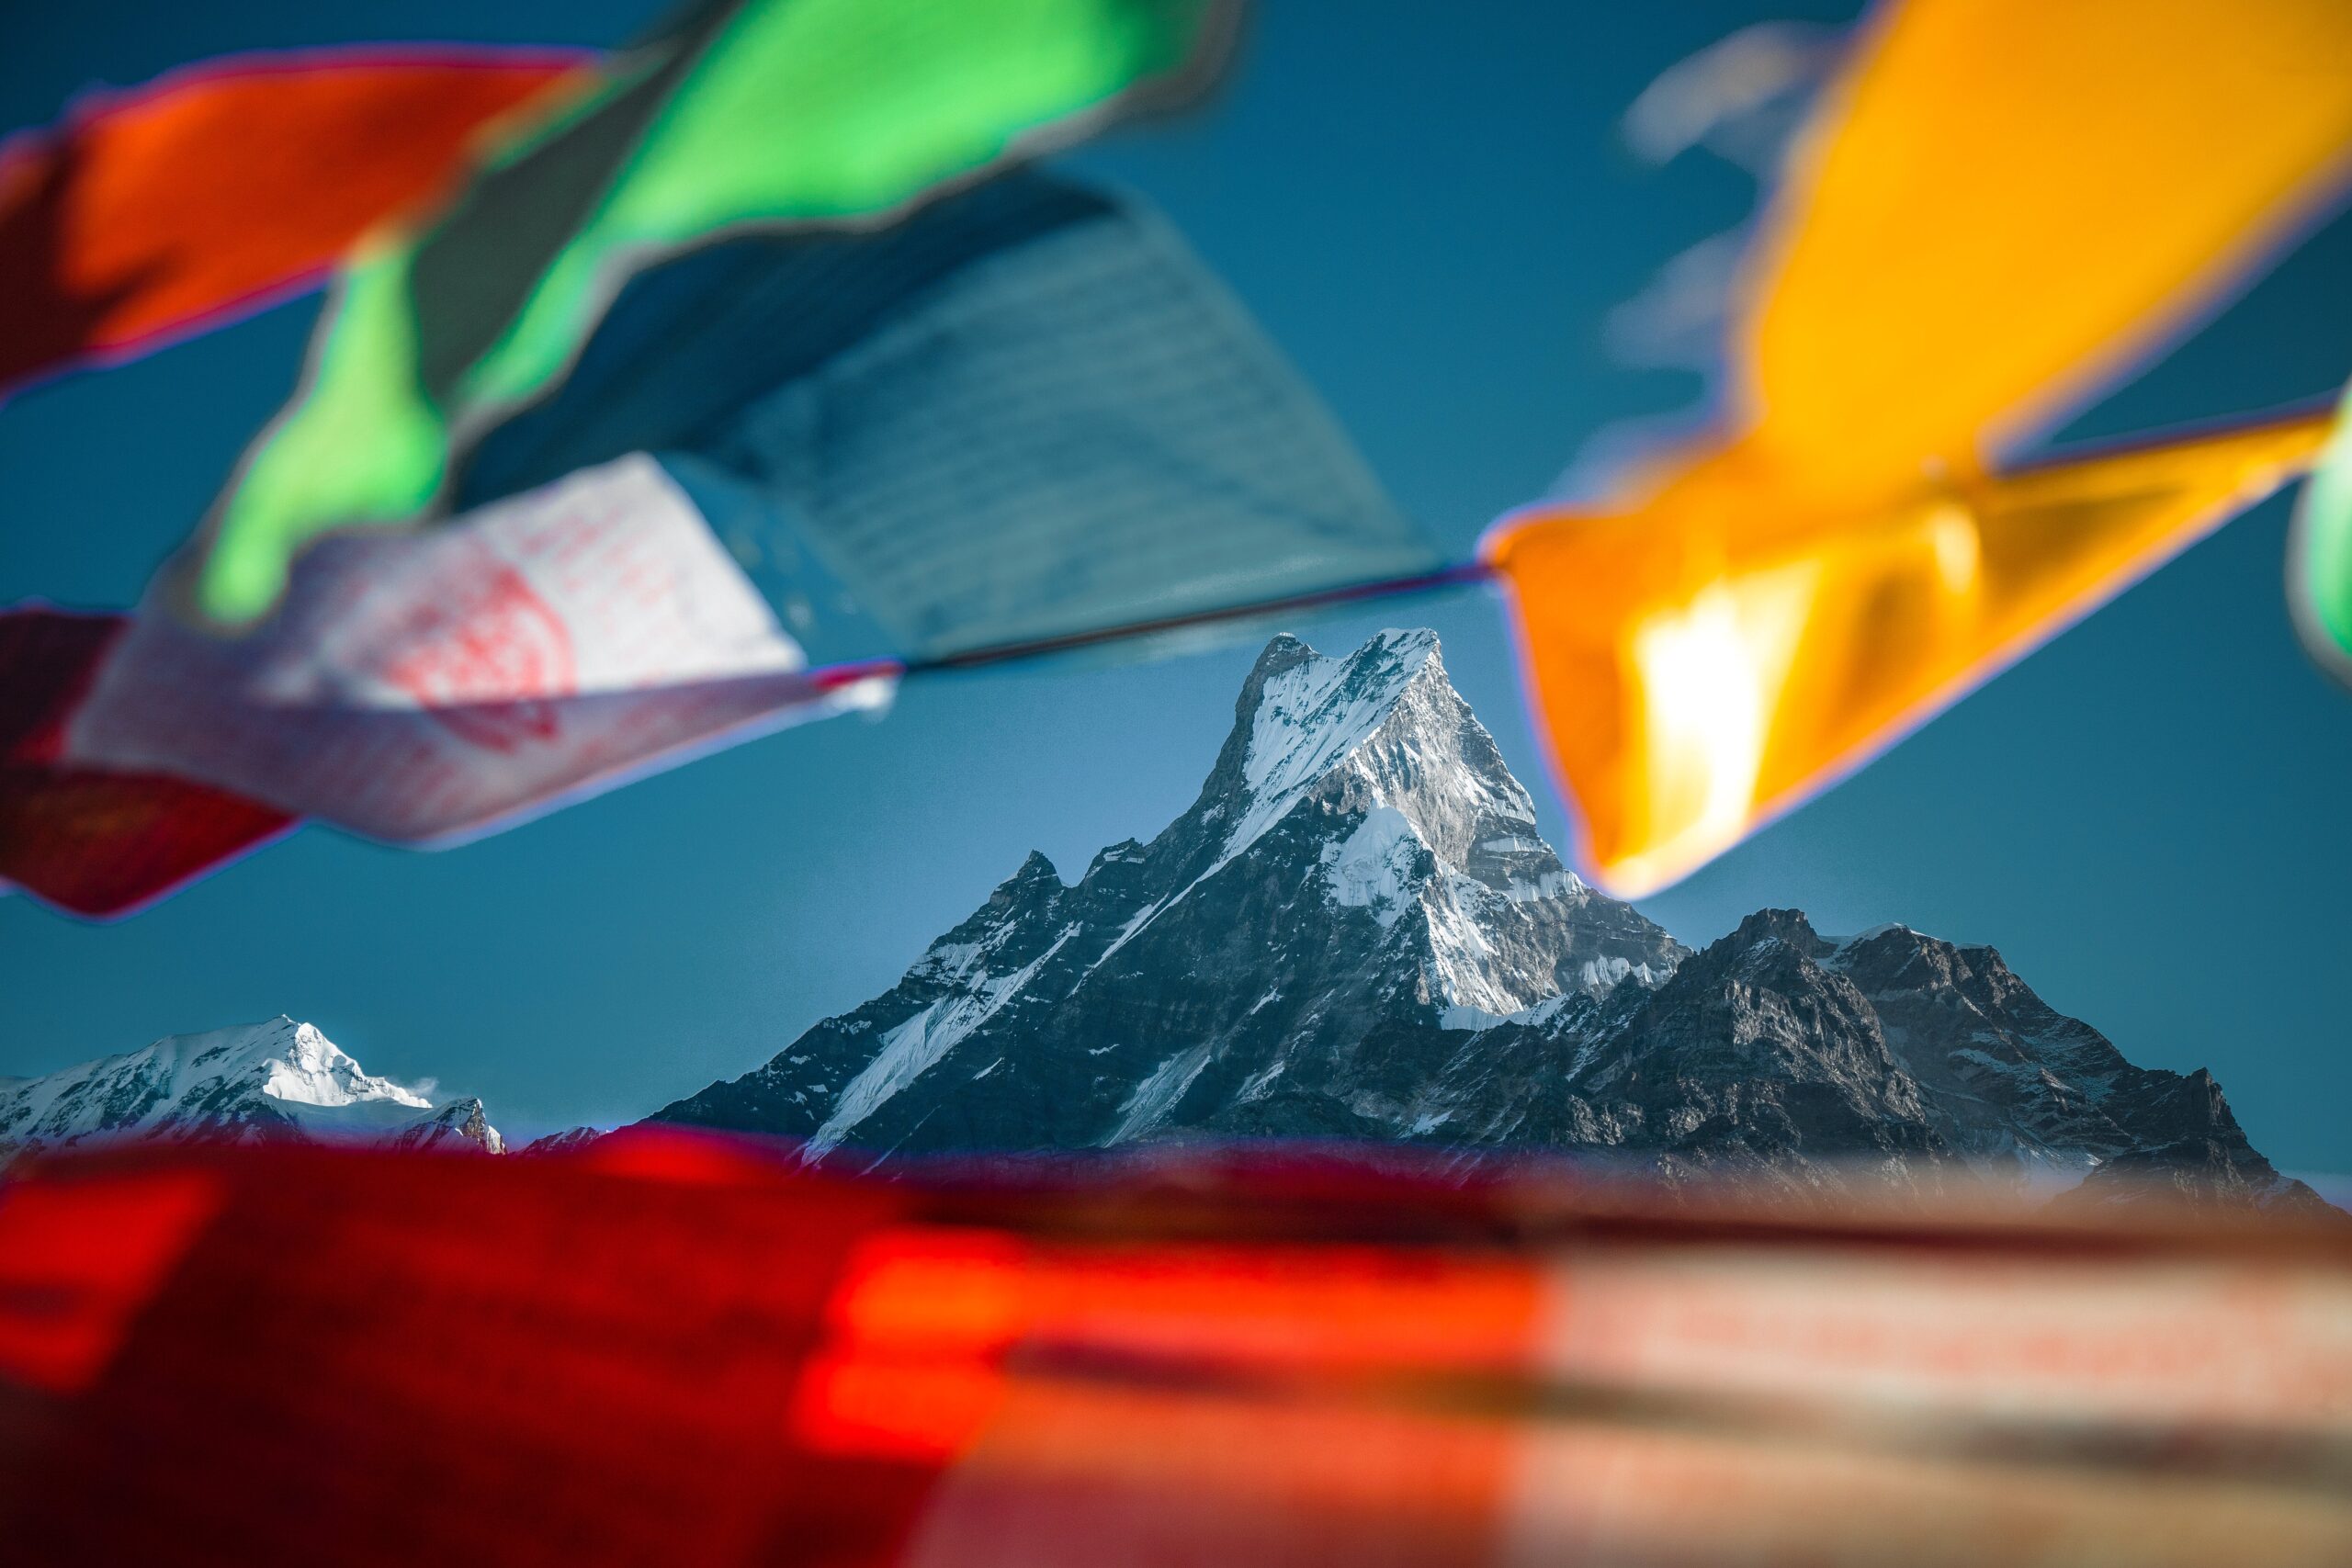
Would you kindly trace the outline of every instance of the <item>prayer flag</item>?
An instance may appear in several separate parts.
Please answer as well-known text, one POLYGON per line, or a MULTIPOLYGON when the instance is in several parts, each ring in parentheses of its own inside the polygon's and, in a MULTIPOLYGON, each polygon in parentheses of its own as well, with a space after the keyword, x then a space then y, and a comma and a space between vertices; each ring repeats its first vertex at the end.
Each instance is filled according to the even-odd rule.
POLYGON ((85 773, 175 777, 395 842, 439 842, 473 835, 726 739, 887 700, 888 674, 808 671, 803 654, 660 466, 640 456, 625 458, 488 508, 429 535, 365 535, 330 539, 305 557, 277 613, 243 637, 216 637, 148 608, 121 626, 49 726, 48 760, 85 773))
POLYGON ((1172 230, 1141 204, 1021 171, 944 198, 891 228, 739 238, 639 274, 623 291, 563 387, 487 437, 458 477, 458 497, 469 506, 639 449, 655 454, 677 474, 788 622, 828 642, 844 593, 883 644, 852 651, 934 659, 1433 570, 1436 551, 1395 508, 1320 400, 1172 230))
POLYGON ((2300 505, 2289 547, 2289 598, 2295 624, 2312 660, 2348 686, 2352 686, 2352 400, 2346 402, 2324 457, 2310 480, 2300 505))
POLYGON ((2253 1212, 2201 1220, 2159 1208, 2026 1213, 1906 1202, 1839 1209, 1687 1184, 1671 1193, 1524 1166, 1483 1174, 1260 1150, 978 1170, 906 1167, 893 1179, 802 1169, 789 1149, 624 1133, 573 1156, 398 1155, 296 1147, 144 1149, 36 1160, 0 1185, 0 1529, 23 1561, 373 1564, 475 1557, 513 1564, 1227 1565, 1890 1562, 2050 1568, 2088 1561, 2332 1566, 2352 1555, 2352 1265, 2341 1228, 2253 1212))
POLYGON ((503 118, 551 104, 566 76, 584 77, 585 56, 575 51, 446 45, 310 51, 232 57, 173 72, 139 89, 92 94, 75 102, 60 127, 23 134, 0 146, 0 395, 28 379, 89 362, 125 359, 314 283, 369 229, 444 192, 474 139, 503 118))

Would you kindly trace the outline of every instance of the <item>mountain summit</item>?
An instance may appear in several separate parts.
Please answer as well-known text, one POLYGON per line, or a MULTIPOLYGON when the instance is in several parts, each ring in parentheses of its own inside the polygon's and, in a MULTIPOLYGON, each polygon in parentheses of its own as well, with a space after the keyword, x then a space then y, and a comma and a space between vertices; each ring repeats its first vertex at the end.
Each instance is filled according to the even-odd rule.
POLYGON ((1915 1184, 1952 1168, 2068 1193, 2067 1201, 2126 1201, 2151 1179, 2207 1201, 2318 1205, 2251 1148, 2211 1077, 2135 1068, 2098 1032, 2049 1008, 1988 948, 1958 946, 1893 925, 1846 940, 1821 936, 1797 910, 1764 910, 1696 955, 1634 909, 1583 885, 1538 835, 1532 802, 1447 675, 1433 633, 1386 630, 1341 659, 1277 636, 1244 682, 1232 728, 1195 802, 1148 844, 1129 840, 1102 850, 1073 886, 1035 852, 967 919, 938 940, 883 996, 811 1028, 762 1068, 665 1107, 653 1120, 801 1137, 813 1156, 845 1145, 876 1154, 1091 1147, 1178 1135, 1302 1136, 1611 1153, 1675 1172, 1733 1168, 1797 1182, 1838 1181, 1855 1168, 1915 1184))
POLYGON ((157 1040, 146 1047, 31 1078, 0 1079, 0 1156, 28 1149, 68 1146, 97 1136, 159 1139, 367 1141, 407 1148, 451 1146, 502 1152, 503 1143, 475 1098, 437 1104, 422 1091, 368 1073, 314 1026, 281 1016, 263 1022, 157 1040))

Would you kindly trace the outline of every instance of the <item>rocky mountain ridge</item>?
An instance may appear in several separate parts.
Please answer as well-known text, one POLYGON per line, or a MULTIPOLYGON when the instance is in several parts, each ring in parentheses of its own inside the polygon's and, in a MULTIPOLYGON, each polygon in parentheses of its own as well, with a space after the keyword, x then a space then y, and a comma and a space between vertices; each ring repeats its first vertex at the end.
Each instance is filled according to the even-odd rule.
POLYGON ((1036 852, 879 998, 812 1027, 761 1068, 665 1107, 654 1120, 798 1137, 814 1156, 1101 1147, 1161 1137, 1306 1136, 1445 1145, 1464 1155, 1528 1147, 1635 1158, 1668 1172, 1750 1171, 1779 1181, 1837 1182, 1855 1171, 1918 1186, 1956 1171, 2044 1191, 2080 1185, 2069 1201, 2120 1201, 2151 1178, 2206 1200, 2259 1204, 2319 1201, 2254 1152, 2211 1077, 2133 1067, 2096 1029, 2052 1010, 1988 947, 1963 947, 1892 925, 1843 941, 1820 935, 1799 912, 1766 909, 1695 955, 1633 908, 1583 885, 1539 836, 1532 801, 1448 678, 1433 634, 1390 630, 1340 659, 1277 636, 1244 682, 1232 728, 1193 805, 1149 842, 1110 845, 1069 885, 1036 852))

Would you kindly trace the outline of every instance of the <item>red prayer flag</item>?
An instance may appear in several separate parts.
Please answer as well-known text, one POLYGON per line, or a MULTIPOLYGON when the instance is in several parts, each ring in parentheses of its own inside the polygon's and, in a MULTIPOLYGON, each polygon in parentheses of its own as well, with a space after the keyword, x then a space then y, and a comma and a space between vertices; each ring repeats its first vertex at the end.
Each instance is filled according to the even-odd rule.
POLYGON ((2285 1215, 1962 1208, 1902 1195, 1848 1207, 1688 1186, 1672 1193, 1529 1164, 1451 1178, 1437 1166, 1259 1150, 991 1168, 899 1167, 897 1180, 808 1168, 790 1147, 631 1131, 570 1155, 485 1158, 292 1146, 134 1148, 38 1160, 0 1185, 0 1535, 25 1562, 392 1563, 459 1556, 512 1563, 1230 1564, 1551 1562, 2340 1563, 2352 1552, 2352 1254, 2345 1229, 2285 1215))
POLYGON ((27 380, 91 360, 125 359, 311 285, 372 226, 439 194, 480 130, 525 105, 589 57, 574 51, 447 46, 420 49, 361 48, 231 57, 173 72, 140 88, 94 94, 75 103, 61 126, 22 134, 0 147, 0 396, 27 380))
POLYGON ((106 771, 74 764, 64 758, 64 732, 106 658, 128 629, 127 617, 29 607, 0 611, 0 886, 11 882, 67 910, 92 917, 126 913, 231 858, 291 829, 293 817, 232 793, 162 773, 106 771))

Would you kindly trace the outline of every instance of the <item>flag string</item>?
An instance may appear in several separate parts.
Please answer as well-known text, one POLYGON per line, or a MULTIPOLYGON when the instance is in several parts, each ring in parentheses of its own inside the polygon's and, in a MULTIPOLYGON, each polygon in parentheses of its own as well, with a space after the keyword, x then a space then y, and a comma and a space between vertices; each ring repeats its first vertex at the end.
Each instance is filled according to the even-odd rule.
POLYGON ((1275 615, 1315 611, 1382 599, 1427 593, 1490 581, 1498 573, 1487 562, 1464 561, 1423 573, 1342 584, 1306 592, 1246 602, 1032 639, 1007 642, 924 658, 855 660, 820 667, 811 673, 820 685, 831 689, 875 678, 906 678, 973 670, 1034 660, 1187 629, 1275 615))

